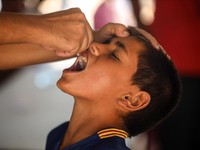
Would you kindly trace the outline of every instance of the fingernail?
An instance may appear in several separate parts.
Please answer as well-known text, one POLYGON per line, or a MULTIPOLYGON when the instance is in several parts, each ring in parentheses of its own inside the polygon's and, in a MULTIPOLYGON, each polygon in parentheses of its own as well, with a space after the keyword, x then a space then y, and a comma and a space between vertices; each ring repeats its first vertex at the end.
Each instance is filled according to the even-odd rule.
POLYGON ((121 34, 126 35, 130 33, 127 31, 125 31, 121 34))
POLYGON ((167 57, 170 61, 171 58, 167 53, 167 57))
POLYGON ((160 49, 160 47, 157 43, 156 45, 156 49, 160 49))

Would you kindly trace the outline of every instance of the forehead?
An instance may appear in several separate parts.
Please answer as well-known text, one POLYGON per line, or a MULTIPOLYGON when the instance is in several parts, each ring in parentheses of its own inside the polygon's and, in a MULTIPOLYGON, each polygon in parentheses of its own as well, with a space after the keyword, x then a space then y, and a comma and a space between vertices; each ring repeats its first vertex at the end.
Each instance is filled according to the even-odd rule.
POLYGON ((128 36, 130 37, 115 37, 111 39, 111 42, 116 44, 116 46, 121 47, 123 47, 124 45, 124 47, 127 51, 127 53, 137 53, 145 49, 145 47, 143 43, 137 40, 132 36, 128 36))

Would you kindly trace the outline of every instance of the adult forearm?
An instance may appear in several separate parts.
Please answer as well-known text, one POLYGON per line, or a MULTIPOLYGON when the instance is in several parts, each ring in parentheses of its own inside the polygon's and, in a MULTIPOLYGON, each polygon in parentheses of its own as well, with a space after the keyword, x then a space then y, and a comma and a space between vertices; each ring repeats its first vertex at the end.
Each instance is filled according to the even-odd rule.
MULTIPOLYGON (((26 42, 29 43, 37 43, 36 40, 37 34, 38 36, 41 29, 39 28, 38 27, 39 17, 31 15, 18 14, 8 13, 0 13, 0 44, 22 43, 26 42)), ((39 42, 38 43, 39 45, 39 42)))
POLYGON ((1 51, 0 60, 0 70, 12 69, 15 68, 31 65, 49 62, 61 60, 66 59, 63 57, 55 56, 54 51, 48 51, 46 50, 42 47, 38 45, 32 44, 23 43, 21 44, 16 44, 0 45, 0 53, 1 51))

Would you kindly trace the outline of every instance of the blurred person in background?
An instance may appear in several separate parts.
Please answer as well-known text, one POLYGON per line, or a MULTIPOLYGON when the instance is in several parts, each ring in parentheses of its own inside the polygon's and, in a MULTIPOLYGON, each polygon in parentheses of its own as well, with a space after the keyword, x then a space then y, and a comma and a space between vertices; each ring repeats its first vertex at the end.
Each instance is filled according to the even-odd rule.
POLYGON ((148 150, 175 150, 179 149, 183 150, 194 149, 200 149, 198 138, 198 136, 200 133, 199 129, 198 129, 200 125, 199 120, 200 115, 199 108, 199 98, 198 93, 200 89, 200 58, 199 41, 200 29, 199 31, 200 23, 200 1, 196 0, 156 0, 155 3, 156 9, 152 10, 155 14, 153 23, 149 25, 145 24, 144 19, 141 15, 142 6, 141 5, 141 1, 137 0, 131 0, 134 8, 134 12, 133 12, 136 16, 139 27, 144 29, 150 32, 158 41, 165 49, 174 61, 181 76, 183 86, 183 90, 182 97, 180 105, 173 115, 166 120, 160 127, 155 129, 148 133, 149 137, 149 143, 148 150))
POLYGON ((24 3, 25 0, 1 0, 2 6, 2 7, 1 11, 6 12, 23 12, 25 8, 24 3))

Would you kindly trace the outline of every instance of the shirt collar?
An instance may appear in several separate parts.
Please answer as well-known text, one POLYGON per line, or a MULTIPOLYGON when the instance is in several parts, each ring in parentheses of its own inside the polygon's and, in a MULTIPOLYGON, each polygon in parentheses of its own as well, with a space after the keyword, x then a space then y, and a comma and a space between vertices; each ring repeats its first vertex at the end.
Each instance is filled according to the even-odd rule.
POLYGON ((119 137, 124 138, 124 139, 128 137, 128 133, 123 130, 118 129, 114 128, 108 128, 110 129, 105 129, 98 132, 97 134, 99 135, 100 139, 102 139, 116 136, 119 137))

